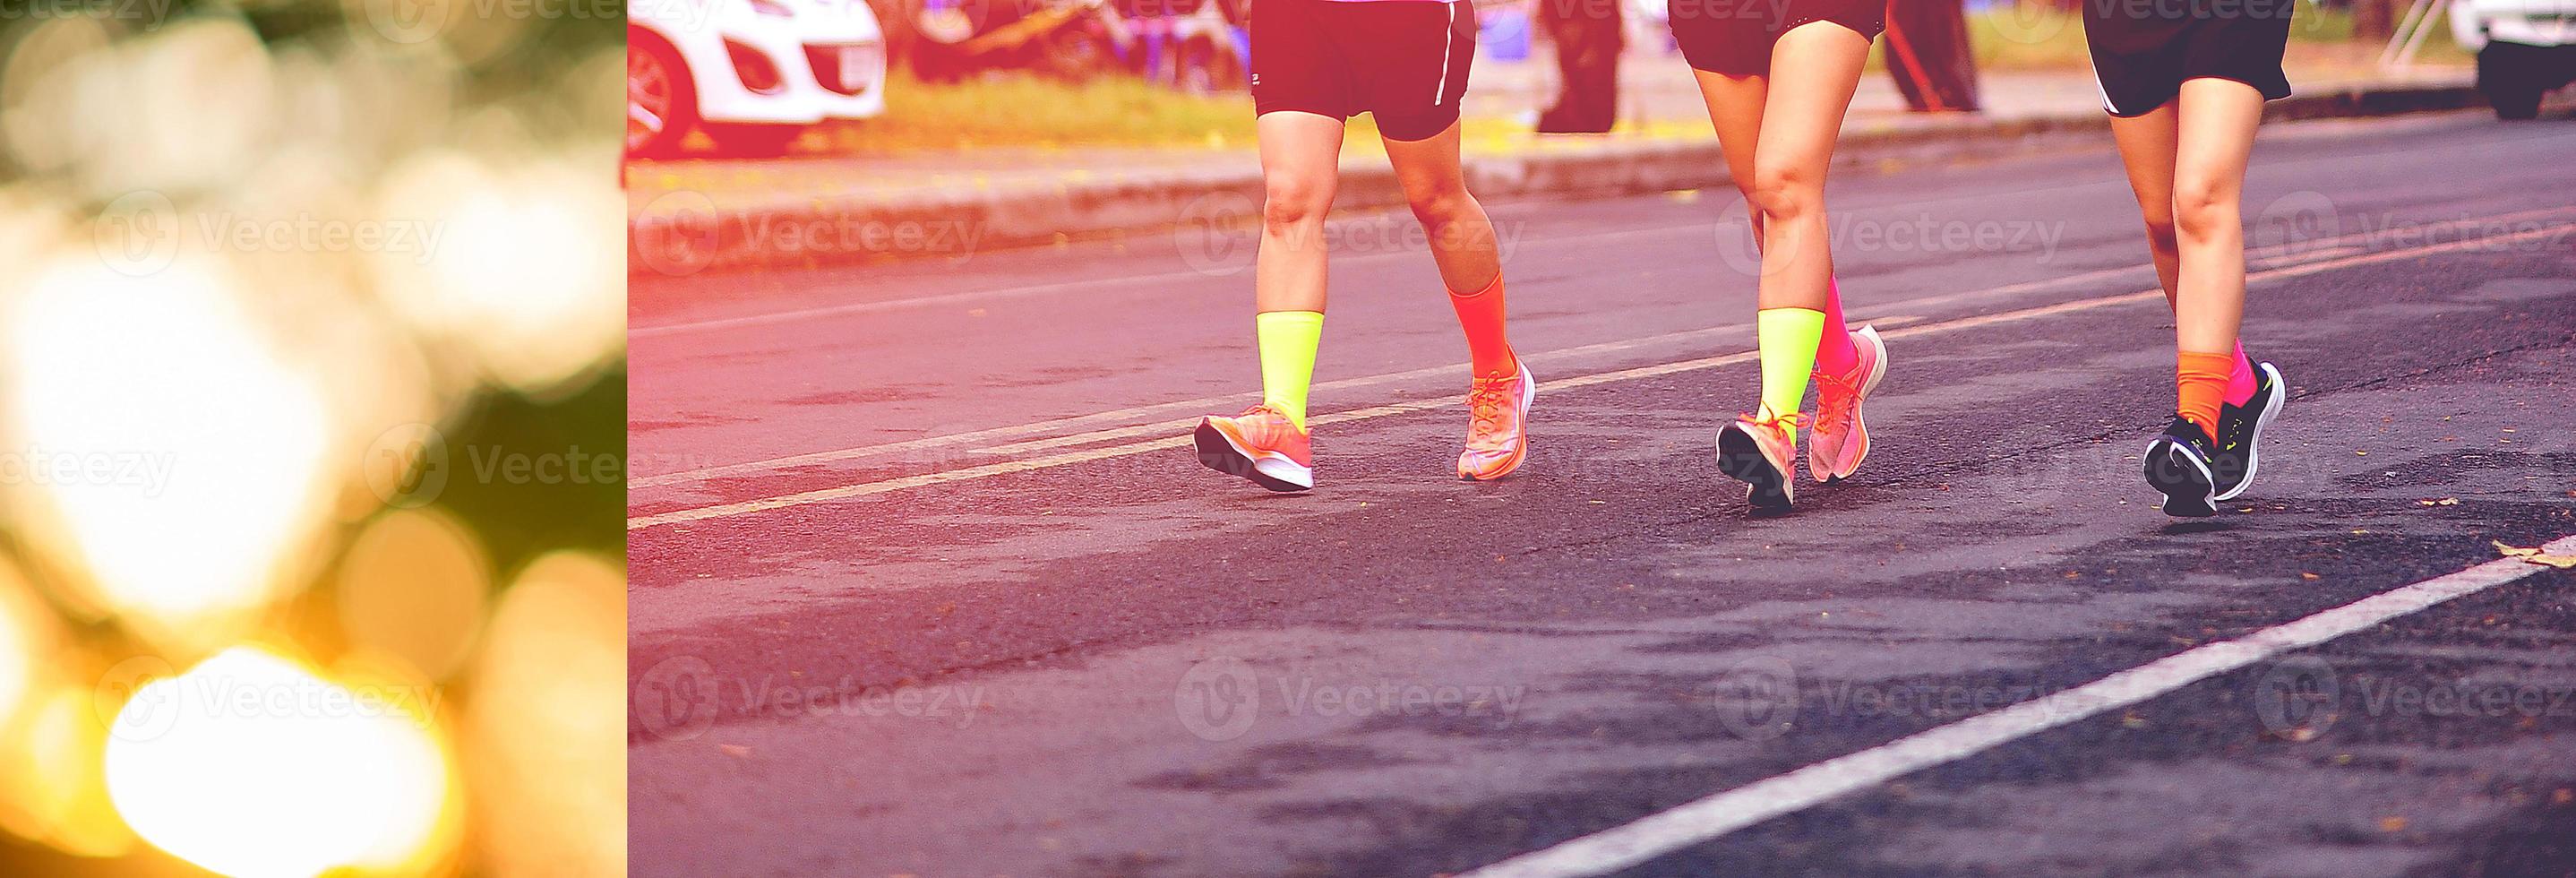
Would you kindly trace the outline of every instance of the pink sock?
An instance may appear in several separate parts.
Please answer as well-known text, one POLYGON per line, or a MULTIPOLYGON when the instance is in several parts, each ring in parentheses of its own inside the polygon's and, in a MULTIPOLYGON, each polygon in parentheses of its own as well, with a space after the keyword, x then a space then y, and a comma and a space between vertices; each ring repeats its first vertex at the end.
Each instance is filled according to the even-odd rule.
POLYGON ((2242 406, 2250 400, 2258 388, 2258 382, 2240 341, 2234 347, 2234 363, 2224 394, 2224 399, 2229 405, 2242 406))
POLYGON ((1823 312, 1825 316, 1824 332, 1817 349, 1814 371, 1818 374, 1848 376, 1858 365, 1857 351, 1850 338, 1839 294, 1838 280, 1829 277, 1827 302, 1823 312))

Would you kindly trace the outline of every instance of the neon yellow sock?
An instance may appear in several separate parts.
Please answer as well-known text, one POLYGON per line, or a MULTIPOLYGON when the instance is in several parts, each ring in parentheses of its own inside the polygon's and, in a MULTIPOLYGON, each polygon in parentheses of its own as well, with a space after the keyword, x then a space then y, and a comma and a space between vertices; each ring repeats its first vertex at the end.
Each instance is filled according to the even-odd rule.
MULTIPOLYGON (((1802 308, 1776 308, 1757 311, 1757 336, 1762 377, 1761 403, 1767 415, 1787 415, 1799 412, 1806 391, 1826 322, 1825 314, 1818 310, 1802 308)), ((1788 434, 1794 442, 1797 434, 1795 426, 1788 428, 1788 434)))
POLYGON ((1265 403, 1280 410, 1301 430, 1305 429, 1310 383, 1319 345, 1323 313, 1311 311, 1261 312, 1255 317, 1263 380, 1265 403))

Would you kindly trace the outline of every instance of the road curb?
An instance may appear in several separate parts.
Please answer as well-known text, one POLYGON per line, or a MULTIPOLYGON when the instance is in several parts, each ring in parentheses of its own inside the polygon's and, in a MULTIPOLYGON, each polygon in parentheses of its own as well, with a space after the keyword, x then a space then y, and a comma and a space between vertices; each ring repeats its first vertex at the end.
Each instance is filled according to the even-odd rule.
MULTIPOLYGON (((709 271, 806 269, 920 255, 952 254, 1133 235, 1180 227, 1248 223, 1257 215, 1264 188, 1255 166, 1236 172, 1177 172, 955 195, 829 199, 721 209, 702 193, 675 191, 657 197, 629 216, 629 276, 683 276, 709 271)), ((1466 164, 1471 190, 1488 203, 1549 199, 1598 198, 1725 185, 1729 181, 1717 144, 1709 142, 1603 142, 1534 154, 1470 157, 1466 164)), ((1942 117, 1926 123, 1845 133, 1836 161, 1849 167, 1935 163, 2043 147, 2064 134, 2091 134, 2108 127, 2103 114, 2089 113, 2001 120, 1972 116, 1942 117)), ((2316 89, 2268 105, 2267 120, 2363 117, 2461 109, 2484 105, 2484 98, 2467 85, 2406 85, 2316 89)), ((1336 210, 1371 210, 1402 206, 1406 201, 1391 171, 1383 166, 1346 165, 1336 197, 1336 210)))

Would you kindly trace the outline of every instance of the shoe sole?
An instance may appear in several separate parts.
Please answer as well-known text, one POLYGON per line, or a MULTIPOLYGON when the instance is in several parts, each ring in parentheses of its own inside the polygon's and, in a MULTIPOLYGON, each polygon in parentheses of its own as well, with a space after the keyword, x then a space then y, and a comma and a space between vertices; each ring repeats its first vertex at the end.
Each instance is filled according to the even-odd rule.
POLYGON ((2170 516, 2196 518, 2215 516, 2214 478, 2207 465, 2171 441, 2159 438, 2150 443, 2145 456, 2144 474, 2151 487, 2166 497, 2159 509, 2170 516))
POLYGON ((1281 457, 1257 455, 1237 445, 1230 436, 1203 420, 1193 435, 1199 461, 1212 470, 1247 479, 1273 492, 1300 492, 1312 489, 1312 470, 1281 457))
POLYGON ((1865 424, 1865 401, 1884 378, 1888 370, 1888 357, 1883 340, 1878 338, 1871 326, 1864 326, 1864 330, 1872 330, 1869 335, 1874 344, 1877 355, 1876 363, 1878 367, 1864 383, 1853 405, 1852 435, 1861 442, 1861 452, 1852 460, 1848 469, 1842 469, 1829 473, 1824 481, 1830 483, 1845 480, 1855 471, 1871 449, 1865 424))
POLYGON ((1719 469, 1728 476, 1748 485, 1747 501, 1759 511, 1772 512, 1787 511, 1793 507, 1792 487, 1788 483, 1790 478, 1764 456, 1758 443, 1749 435, 1739 430, 1729 428, 1721 430, 1717 442, 1719 469))
POLYGON ((2216 501, 2232 500, 2246 492, 2253 483, 2259 468, 2259 450, 2264 431, 2283 408, 2286 400, 2286 386, 2284 378, 2273 364, 2267 362, 2260 365, 2273 382, 2273 392, 2263 411, 2257 417, 2247 450, 2247 465, 2245 474, 2234 487, 2214 497, 2216 501))
POLYGON ((1524 363, 1520 367, 1520 375, 1523 384, 1521 434, 1518 451, 1501 470, 1488 475, 1474 475, 1462 472, 1458 475, 1462 481, 1483 481, 1500 479, 1516 471, 1525 460, 1528 446, 1526 418, 1534 406, 1535 383, 1524 363))

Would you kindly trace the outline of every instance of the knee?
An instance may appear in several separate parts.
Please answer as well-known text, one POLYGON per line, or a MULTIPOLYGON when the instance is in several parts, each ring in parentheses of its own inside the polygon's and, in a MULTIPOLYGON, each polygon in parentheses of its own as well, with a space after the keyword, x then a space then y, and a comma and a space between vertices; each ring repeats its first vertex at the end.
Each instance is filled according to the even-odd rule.
POLYGON ((2224 234, 2237 227, 2239 209, 2233 192, 2227 187, 2212 179, 2178 179, 2173 193, 2172 224, 2180 236, 2201 239, 2224 234))
POLYGON ((2146 206, 2144 210, 2144 222, 2151 247, 2158 251, 2172 251, 2178 246, 2176 224, 2171 204, 2146 206))
POLYGON ((1749 202, 1767 221, 1785 221, 1799 219, 1813 211, 1821 200, 1821 180, 1806 172, 1797 169, 1776 167, 1758 167, 1755 172, 1753 181, 1746 191, 1749 202))
POLYGON ((1331 195, 1330 184, 1320 179, 1282 175, 1267 179, 1263 215, 1265 226, 1274 231, 1294 228, 1320 221, 1329 210, 1331 195))
POLYGON ((1463 186, 1451 181, 1407 190, 1409 205, 1417 220, 1427 227, 1438 228, 1463 218, 1469 213, 1472 199, 1463 186))

